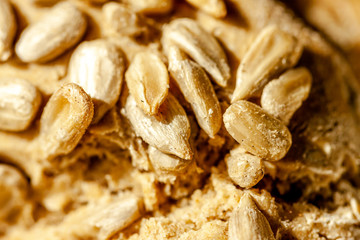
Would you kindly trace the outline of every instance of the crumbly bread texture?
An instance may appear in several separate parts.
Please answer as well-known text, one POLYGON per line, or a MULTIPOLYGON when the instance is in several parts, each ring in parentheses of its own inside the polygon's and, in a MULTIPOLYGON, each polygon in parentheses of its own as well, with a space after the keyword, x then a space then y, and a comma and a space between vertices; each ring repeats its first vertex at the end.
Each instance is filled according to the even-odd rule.
MULTIPOLYGON (((0 64, 0 78, 26 80, 41 92, 42 102, 30 128, 20 132, 0 131, 0 239, 47 239, 51 240, 110 239, 204 239, 360 239, 360 233, 360 124, 360 87, 346 59, 319 34, 308 27, 281 3, 274 0, 248 0, 204 1, 208 8, 199 1, 126 1, 122 3, 110 1, 66 0, 81 17, 81 32, 86 25, 84 36, 79 31, 66 46, 58 45, 52 36, 60 32, 68 34, 65 25, 43 27, 49 31, 45 36, 25 36, 34 41, 38 38, 53 47, 40 61, 23 62, 15 55, 0 64), (270 103, 265 107, 262 93, 263 87, 267 97, 283 108, 276 108, 270 103), (233 91, 244 83, 245 88, 234 98, 233 91), (85 47, 75 50, 81 44, 93 48, 87 57, 85 47), (154 72, 160 75, 161 84, 156 85, 154 72), (270 88, 280 83, 280 94, 270 88), (104 52, 96 48, 99 43, 104 44, 104 52), (221 12, 214 11, 214 6, 221 6, 221 12), (73 75, 80 79, 71 79, 69 64, 73 75), (238 115, 240 106, 246 114, 238 115), (298 73, 293 78, 287 71, 298 73), (293 84, 297 77, 300 85, 293 84)), ((56 0, 10 0, 11 10, 15 13, 17 28, 14 47, 24 29, 49 17, 49 9, 59 6, 56 0)), ((14 106, 1 103, 20 101, 8 95, 0 95, 0 118, 12 113, 14 106)))

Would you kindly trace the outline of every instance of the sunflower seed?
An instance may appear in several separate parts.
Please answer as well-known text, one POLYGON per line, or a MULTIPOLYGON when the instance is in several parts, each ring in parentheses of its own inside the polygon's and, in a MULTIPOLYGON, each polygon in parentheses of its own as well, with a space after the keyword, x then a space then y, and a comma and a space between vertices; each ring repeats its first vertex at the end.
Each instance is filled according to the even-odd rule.
POLYGON ((126 115, 130 121, 137 135, 150 145, 164 152, 164 153, 173 154, 183 159, 190 160, 193 154, 189 144, 190 130, 190 125, 186 113, 175 97, 169 94, 164 103, 160 107, 157 115, 151 116, 146 114, 138 107, 134 98, 130 95, 127 99, 125 107, 126 115))
POLYGON ((14 14, 10 4, 8 0, 1 0, 0 3, 0 61, 4 61, 8 60, 12 53, 12 49, 13 39, 15 35, 17 26, 16 23, 14 14))
POLYGON ((233 149, 230 153, 226 158, 227 169, 229 176, 235 183, 241 187, 246 188, 250 188, 257 184, 263 177, 265 172, 265 167, 262 159, 258 157, 251 154, 245 152, 245 150, 240 147, 236 147, 238 148, 233 149))
POLYGON ((153 53, 147 52, 139 52, 135 57, 131 63, 125 75, 126 82, 130 92, 134 98, 137 104, 146 114, 153 115, 157 113, 160 106, 164 101, 168 93, 169 83, 169 77, 167 69, 160 57, 153 53))
POLYGON ((45 107, 40 120, 40 131, 38 139, 38 143, 41 153, 40 158, 45 159, 54 157, 58 155, 68 153, 74 149, 85 132, 85 131, 91 122, 93 117, 93 105, 90 96, 79 86, 73 83, 68 83, 59 88, 50 98, 45 107))
POLYGON ((223 0, 185 0, 195 7, 215 17, 220 18, 225 17, 227 13, 226 5, 225 4, 223 0))
POLYGON ((227 130, 234 139, 240 143, 240 146, 250 153, 267 160, 276 161, 284 157, 292 143, 292 138, 290 133, 286 126, 279 120, 271 116, 261 108, 255 104, 241 99, 240 101, 233 103, 226 111, 223 116, 224 123, 227 130))
POLYGON ((170 46, 168 52, 169 66, 169 70, 184 95, 186 100, 190 103, 200 126, 212 139, 220 129, 222 122, 222 114, 219 102, 212 85, 205 72, 198 64, 189 59, 175 46, 170 46))
POLYGON ((297 69, 289 70, 283 74, 277 79, 272 81, 265 86, 261 98, 261 106, 269 113, 277 118, 281 120, 286 124, 288 124, 292 116, 295 112, 301 106, 303 101, 307 98, 310 92, 311 87, 312 77, 309 71, 305 68, 299 68, 297 69))
POLYGON ((0 78, 0 129, 8 131, 20 131, 24 130, 28 128, 38 111, 41 101, 41 95, 37 89, 33 85, 26 81, 22 79, 12 78, 0 78))
POLYGON ((227 58, 222 48, 214 37, 203 29, 193 20, 185 18, 174 20, 164 28, 162 41, 166 53, 169 46, 175 45, 185 52, 206 70, 218 85, 225 87, 230 76, 230 68, 227 61, 227 58))
POLYGON ((261 31, 248 51, 245 55, 237 71, 236 84, 232 99, 232 102, 242 99, 247 99, 258 94, 269 80, 275 75, 295 65, 300 57, 302 52, 302 47, 293 36, 279 29, 275 26, 270 26, 261 31))
POLYGON ((258 208, 249 193, 245 193, 241 198, 240 202, 237 208, 233 212, 229 220, 229 240, 275 240, 274 235, 271 229, 270 225, 268 221, 258 208))
POLYGON ((92 98, 95 108, 93 123, 98 122, 109 109, 114 106, 119 97, 123 78, 123 73, 125 69, 125 61, 122 51, 109 41, 100 39, 81 43, 75 50, 70 60, 69 67, 69 81, 80 85, 92 98))
POLYGON ((20 38, 16 44, 15 50, 18 57, 24 62, 45 62, 53 59, 60 55, 79 41, 85 32, 87 23, 83 14, 72 4, 68 2, 61 2, 56 5, 38 22, 31 25, 24 30, 21 35, 20 38))
POLYGON ((148 152, 151 163, 155 171, 158 172, 163 173, 161 172, 169 173, 167 172, 175 173, 180 172, 186 168, 191 162, 191 161, 183 159, 180 158, 173 155, 166 154, 162 152, 151 146, 149 146, 148 152))

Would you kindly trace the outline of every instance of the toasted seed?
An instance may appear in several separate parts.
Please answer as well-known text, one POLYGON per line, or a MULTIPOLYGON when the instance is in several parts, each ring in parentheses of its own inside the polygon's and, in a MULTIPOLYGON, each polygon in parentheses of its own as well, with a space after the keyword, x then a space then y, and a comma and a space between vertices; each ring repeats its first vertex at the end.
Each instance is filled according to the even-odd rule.
POLYGON ((88 221, 90 225, 94 226, 95 228, 99 229, 98 239, 108 239, 116 233, 120 231, 128 226, 140 217, 142 213, 142 201, 140 198, 130 195, 132 196, 124 196, 109 203, 105 203, 98 205, 96 211, 95 215, 91 216, 88 221))
POLYGON ((184 109, 179 103, 173 95, 169 94, 164 103, 160 107, 157 115, 151 116, 146 114, 138 107, 134 98, 130 95, 127 99, 125 107, 126 115, 130 121, 137 135, 150 145, 166 153, 173 154, 183 159, 190 160, 193 154, 189 144, 190 130, 190 124, 184 109))
POLYGON ((160 106, 164 101, 168 93, 169 83, 169 75, 166 67, 160 57, 153 53, 147 52, 139 52, 135 57, 131 63, 125 75, 126 82, 130 92, 134 98, 137 104, 146 114, 153 115, 157 113, 160 106))
POLYGON ((150 161, 153 167, 156 172, 163 172, 168 173, 166 172, 176 173, 180 172, 186 168, 187 167, 188 167, 191 162, 191 161, 183 159, 180 158, 173 155, 166 154, 151 146, 150 145, 148 150, 150 161))
POLYGON ((125 3, 129 4, 134 11, 139 12, 146 14, 164 14, 170 12, 172 9, 174 4, 174 0, 135 0, 137 1, 131 0, 124 0, 125 3))
POLYGON ((110 3, 105 4, 102 9, 104 17, 106 24, 111 33, 116 33, 124 35, 132 36, 136 36, 147 31, 147 29, 145 25, 140 18, 140 16, 125 5, 113 2, 108 2, 110 3))
POLYGON ((112 43, 106 40, 102 40, 100 39, 81 43, 76 49, 71 57, 69 65, 69 81, 70 81, 79 85, 90 95, 94 103, 94 114, 93 123, 98 122, 109 109, 114 106, 119 97, 123 78, 123 73, 125 69, 125 61, 123 53, 112 43))
POLYGON ((215 17, 220 18, 225 17, 227 13, 226 5, 225 4, 223 0, 185 0, 188 2, 192 5, 209 14, 215 17))
POLYGON ((288 124, 292 116, 295 112, 302 104, 302 103, 308 96, 310 92, 311 88, 312 77, 310 72, 305 68, 299 68, 297 69, 289 70, 283 74, 277 79, 272 81, 265 86, 261 98, 261 106, 269 113, 277 118, 281 120, 286 124, 288 124))
POLYGON ((61 2, 56 5, 38 22, 31 25, 24 30, 21 35, 20 38, 16 44, 15 50, 18 57, 24 62, 45 62, 55 58, 77 43, 81 38, 85 32, 87 23, 83 14, 72 4, 68 2, 61 2))
POLYGON ((38 140, 38 144, 43 158, 49 158, 68 153, 74 149, 85 132, 85 131, 91 122, 93 117, 93 104, 89 95, 79 86, 73 83, 68 83, 59 88, 50 98, 43 111, 40 121, 40 131, 38 140))
POLYGON ((35 116, 38 111, 41 101, 41 95, 37 89, 30 83, 25 80, 21 79, 13 78, 0 78, 0 130, 13 131, 20 131, 24 130, 28 128, 35 116))
POLYGON ((267 160, 276 161, 284 157, 292 143, 292 138, 290 133, 286 126, 279 120, 271 116, 261 108, 255 104, 245 100, 241 100, 234 103, 225 111, 223 118, 226 129, 235 140, 240 143, 240 146, 250 153, 254 155, 267 160))
POLYGON ((254 202, 250 194, 246 193, 241 197, 240 203, 237 208, 233 210, 233 212, 229 220, 229 240, 275 240, 274 235, 272 231, 269 223, 264 215, 263 215, 254 202))
POLYGON ((227 61, 227 58, 222 48, 214 37, 203 29, 193 20, 185 18, 174 20, 164 28, 162 41, 166 52, 170 45, 175 45, 185 52, 207 71, 218 85, 225 87, 230 77, 230 68, 227 61))
POLYGON ((236 84, 232 99, 232 102, 242 99, 246 99, 257 94, 272 77, 286 69, 295 65, 299 59, 302 52, 302 45, 291 35, 281 30, 275 26, 269 26, 261 31, 248 51, 245 55, 237 71, 236 84))
POLYGON ((25 200, 27 193, 28 184, 25 178, 18 170, 11 166, 3 164, 0 164, 0 193, 1 191, 0 198, 0 220, 5 221, 12 217, 22 209, 24 205, 25 200))
POLYGON ((177 83, 185 98, 191 105, 200 126, 211 138, 219 131, 222 123, 222 114, 219 102, 212 85, 204 70, 196 63, 186 57, 181 50, 174 46, 170 46, 168 51, 169 67, 170 73, 177 83))
POLYGON ((226 158, 227 169, 229 176, 235 183, 241 187, 246 188, 250 188, 257 184, 263 177, 265 172, 265 167, 262 159, 258 157, 251 154, 245 152, 245 150, 240 147, 236 147, 238 148, 233 149, 230 153, 226 158))
POLYGON ((5 61, 9 59, 9 58, 12 54, 12 49, 13 39, 15 35, 17 26, 16 25, 15 17, 12 9, 10 4, 8 0, 1 0, 0 3, 0 61, 5 61))

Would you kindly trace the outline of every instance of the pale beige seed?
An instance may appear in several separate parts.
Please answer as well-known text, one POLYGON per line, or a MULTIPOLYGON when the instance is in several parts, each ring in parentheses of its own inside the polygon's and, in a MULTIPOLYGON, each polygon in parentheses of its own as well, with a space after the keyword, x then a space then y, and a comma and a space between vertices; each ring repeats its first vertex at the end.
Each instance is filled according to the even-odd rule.
POLYGON ((277 118, 281 120, 286 124, 288 124, 291 118, 297 109, 299 109, 302 104, 302 102, 306 100, 310 92, 311 88, 312 77, 310 72, 305 68, 299 68, 297 69, 289 70, 283 74, 277 79, 270 82, 264 87, 263 92, 261 98, 261 106, 269 113, 277 118))
POLYGON ((16 45, 15 51, 18 57, 24 62, 45 62, 55 58, 77 43, 82 37, 86 29, 87 22, 83 14, 72 4, 68 2, 60 2, 51 9, 49 11, 41 20, 28 26, 22 33, 16 45))
POLYGON ((258 208, 249 193, 245 193, 241 198, 240 202, 237 208, 233 210, 232 214, 229 220, 229 240, 275 240, 272 230, 268 221, 258 208))
POLYGON ((7 221, 11 218, 17 217, 16 214, 18 214, 24 206, 24 203, 27 196, 28 188, 28 184, 26 179, 18 170, 11 166, 4 164, 0 164, 0 222, 7 221))
POLYGON ((128 4, 134 11, 139 12, 146 14, 164 14, 169 12, 173 9, 174 1, 175 0, 135 0, 137 1, 131 0, 124 0, 123 2, 128 4))
POLYGON ((88 127, 92 120, 94 111, 93 108, 93 104, 89 95, 79 86, 73 83, 68 83, 59 88, 50 98, 45 107, 40 120, 40 131, 37 144, 40 149, 40 158, 51 158, 61 154, 66 154, 72 151, 76 146, 88 127))
POLYGON ((114 44, 106 40, 100 39, 81 43, 76 49, 70 59, 68 80, 81 86, 92 98, 94 105, 94 113, 93 124, 99 121, 109 109, 113 107, 119 98, 125 67, 125 59, 121 50, 117 48, 114 44))
POLYGON ((265 167, 262 159, 258 157, 251 154, 245 152, 245 150, 240 147, 236 147, 238 148, 232 149, 230 153, 226 158, 227 169, 229 176, 235 183, 241 187, 246 188, 250 188, 257 184, 263 177, 265 172, 265 167))
POLYGON ((230 106, 223 115, 223 120, 226 128, 229 133, 246 151, 266 160, 275 161, 282 159, 288 151, 292 143, 292 139, 290 131, 287 128, 281 121, 273 117, 267 113, 261 108, 255 104, 245 100, 241 100, 230 105, 230 106))
POLYGON ((130 36, 137 36, 148 31, 146 25, 137 13, 127 7, 126 5, 113 2, 108 2, 110 3, 105 4, 102 9, 105 22, 106 30, 109 31, 108 35, 114 34, 118 34, 130 36))
POLYGON ((8 0, 1 0, 0 3, 0 61, 5 61, 9 59, 12 54, 12 49, 13 41, 16 31, 17 27, 15 17, 11 6, 8 0))
POLYGON ((195 7, 215 17, 220 18, 225 17, 227 13, 226 5, 225 4, 223 0, 185 0, 189 3, 195 7))
POLYGON ((218 85, 225 87, 230 77, 230 67, 229 67, 226 55, 217 41, 214 37, 199 26, 194 20, 185 18, 183 18, 174 20, 164 28, 162 42, 166 53, 171 45, 175 45, 185 52, 206 70, 218 85))
POLYGON ((161 173, 177 173, 181 172, 188 167, 191 162, 191 161, 183 159, 180 158, 173 155, 166 154, 151 146, 149 146, 148 151, 150 161, 155 171, 161 173))
POLYGON ((94 215, 88 219, 89 224, 99 230, 98 239, 108 239, 118 232, 125 228, 131 224, 136 220, 141 217, 143 209, 143 204, 141 199, 135 196, 132 195, 128 196, 124 196, 109 203, 103 203, 98 205, 94 215))
POLYGON ((239 65, 236 78, 236 86, 232 98, 232 102, 242 99, 247 99, 259 93, 267 82, 275 75, 295 65, 298 61, 302 52, 302 45, 291 35, 281 30, 273 25, 268 27, 267 27, 261 31, 239 65))
POLYGON ((134 58, 126 72, 125 76, 126 82, 130 92, 134 98, 137 104, 146 114, 153 115, 157 113, 160 106, 164 101, 168 93, 169 83, 169 75, 167 69, 165 65, 158 55, 150 52, 140 52, 134 58))
POLYGON ((21 79, 13 78, 0 78, 0 130, 13 131, 21 131, 27 129, 30 125, 37 113, 41 102, 41 95, 39 91, 30 83, 25 80, 21 79))
POLYGON ((186 100, 190 103, 200 126, 212 139, 220 129, 222 122, 222 114, 219 102, 212 85, 210 81, 202 67, 188 58, 182 51, 175 46, 170 46, 168 50, 169 70, 172 76, 178 85, 186 100))
POLYGON ((165 101, 160 107, 157 115, 151 116, 146 114, 138 107, 134 98, 130 95, 127 99, 125 107, 126 115, 130 121, 137 135, 150 145, 166 153, 175 155, 183 159, 190 160, 193 155, 189 142, 190 132, 190 124, 185 111, 174 96, 169 94, 165 101))

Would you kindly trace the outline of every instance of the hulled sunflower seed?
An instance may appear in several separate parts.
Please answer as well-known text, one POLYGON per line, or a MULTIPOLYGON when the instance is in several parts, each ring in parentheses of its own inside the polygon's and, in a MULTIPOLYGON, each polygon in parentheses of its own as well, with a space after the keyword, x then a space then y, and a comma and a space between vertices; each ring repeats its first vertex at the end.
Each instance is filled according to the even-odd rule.
POLYGON ((146 114, 153 115, 157 113, 160 106, 164 101, 168 93, 169 83, 169 75, 166 67, 160 57, 153 53, 147 52, 140 52, 134 58, 126 72, 125 76, 126 82, 130 92, 134 98, 137 104, 146 114))
POLYGON ((225 4, 223 0, 185 0, 195 7, 215 17, 220 18, 225 17, 227 13, 226 5, 225 4))
POLYGON ((15 17, 13 13, 13 11, 10 4, 8 0, 3 0, 1 1, 0 2, 0 61, 5 61, 9 59, 9 58, 12 54, 12 49, 13 39, 15 35, 17 26, 16 25, 15 17))
POLYGON ((255 104, 241 99, 240 101, 233 103, 226 111, 223 116, 223 120, 225 124, 226 129, 235 140, 240 143, 240 146, 250 153, 261 158, 272 161, 277 161, 284 157, 292 143, 292 138, 290 133, 286 126, 279 120, 271 116, 261 108, 255 104))
POLYGON ((233 210, 233 212, 229 220, 229 240, 275 240, 272 230, 268 221, 258 208, 249 193, 245 193, 241 198, 240 202, 237 208, 233 210))
POLYGON ((84 42, 78 46, 71 57, 69 65, 69 81, 80 85, 92 98, 94 105, 94 114, 93 123, 98 122, 109 109, 114 106, 119 97, 123 78, 123 74, 125 67, 125 61, 124 56, 121 50, 117 48, 114 44, 106 40, 96 40, 92 41, 84 42))
POLYGON ((131 0, 124 0, 125 3, 129 4, 134 11, 139 12, 146 14, 164 14, 170 12, 172 9, 174 4, 174 0, 135 0, 137 1, 131 0))
POLYGON ((150 145, 166 153, 175 155, 183 159, 190 160, 193 154, 189 144, 190 130, 190 124, 184 109, 179 103, 173 95, 169 94, 165 101, 160 107, 157 115, 151 116, 144 113, 141 108, 138 107, 134 98, 130 95, 127 99, 125 107, 126 115, 130 121, 137 135, 150 145))
POLYGON ((212 85, 204 70, 198 64, 187 58, 181 50, 174 46, 170 46, 168 50, 169 68, 170 73, 177 83, 180 89, 184 95, 186 100, 190 103, 200 126, 212 139, 219 130, 222 123, 222 114, 219 102, 212 85))
POLYGON ((143 204, 141 199, 135 196, 129 195, 131 196, 124 196, 109 203, 103 203, 97 206, 96 210, 94 215, 89 217, 89 224, 99 230, 98 237, 100 239, 108 239, 116 233, 120 231, 128 226, 140 217, 142 213, 143 204))
POLYGON ((38 111, 41 101, 41 96, 39 92, 33 85, 26 81, 22 79, 12 78, 0 78, 0 130, 13 131, 20 131, 24 130, 28 128, 35 116, 38 111))
POLYGON ((272 25, 262 30, 257 37, 245 55, 237 71, 236 82, 236 86, 232 98, 232 102, 242 99, 246 99, 257 94, 272 77, 286 69, 295 65, 300 57, 302 52, 302 45, 291 35, 272 25))
POLYGON ((125 5, 113 2, 108 2, 110 3, 105 4, 102 9, 105 20, 106 25, 111 34, 119 34, 131 36, 136 36, 142 34, 148 30, 144 23, 141 20, 139 15, 131 10, 125 5))
POLYGON ((167 172, 173 173, 177 173, 182 171, 187 167, 188 167, 191 162, 191 161, 183 159, 180 158, 173 155, 166 154, 151 146, 148 147, 149 158, 153 167, 156 172, 158 172, 163 173, 161 172, 169 173, 167 172))
POLYGON ((68 2, 60 2, 51 9, 41 20, 36 23, 32 24, 23 31, 16 45, 15 51, 18 57, 24 62, 45 62, 55 58, 77 43, 83 35, 86 29, 87 22, 83 14, 72 4, 68 2))
POLYGON ((68 83, 59 88, 50 98, 43 111, 40 121, 40 131, 38 140, 38 144, 40 149, 42 158, 49 158, 68 153, 74 149, 85 132, 85 131, 91 122, 93 117, 93 104, 89 95, 79 86, 73 83, 68 83))
POLYGON ((169 46, 175 45, 185 52, 207 71, 218 85, 225 87, 230 77, 230 68, 227 61, 227 58, 222 48, 214 37, 203 29, 193 20, 185 18, 174 20, 164 28, 162 41, 166 52, 169 46))
POLYGON ((238 148, 232 149, 230 153, 226 158, 227 169, 229 176, 235 183, 241 187, 246 188, 250 188, 257 184, 263 177, 265 172, 265 167, 262 159, 258 157, 251 154, 245 152, 245 150, 240 147, 236 147, 238 148))
POLYGON ((311 88, 312 77, 310 72, 305 68, 299 68, 297 69, 289 70, 280 76, 279 79, 273 80, 267 84, 264 88, 261 98, 261 106, 269 113, 277 118, 281 120, 286 124, 288 124, 292 116, 295 112, 302 104, 302 103, 308 96, 310 92, 311 88))

